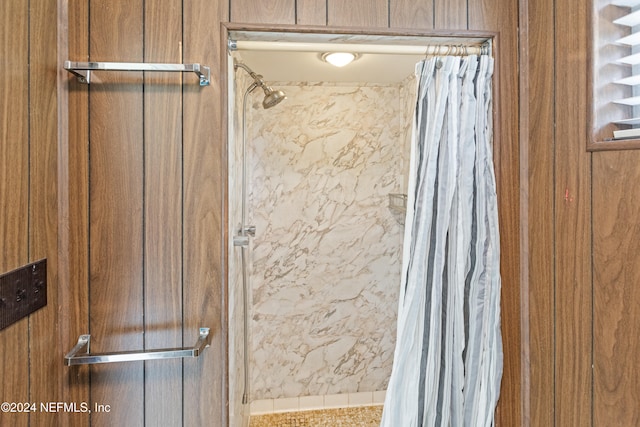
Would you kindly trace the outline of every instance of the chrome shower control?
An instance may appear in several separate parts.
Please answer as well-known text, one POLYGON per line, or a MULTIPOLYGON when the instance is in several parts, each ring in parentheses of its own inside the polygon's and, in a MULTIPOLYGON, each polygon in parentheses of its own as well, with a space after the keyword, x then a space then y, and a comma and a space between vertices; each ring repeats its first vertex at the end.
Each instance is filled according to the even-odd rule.
POLYGON ((244 235, 248 235, 252 237, 255 237, 256 230, 256 226, 250 225, 252 226, 247 226, 242 230, 244 235))
POLYGON ((256 230, 256 226, 244 226, 246 227, 239 226, 239 234, 233 237, 234 246, 238 246, 247 247, 249 244, 249 237, 255 237, 256 230))

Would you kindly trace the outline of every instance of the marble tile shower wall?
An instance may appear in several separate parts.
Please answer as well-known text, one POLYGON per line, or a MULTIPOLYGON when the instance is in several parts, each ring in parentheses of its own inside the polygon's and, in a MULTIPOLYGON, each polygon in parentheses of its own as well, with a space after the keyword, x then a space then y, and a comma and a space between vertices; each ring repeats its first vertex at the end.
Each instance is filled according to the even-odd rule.
POLYGON ((251 253, 251 377, 252 399, 271 399, 384 390, 391 372, 394 347, 403 233, 403 226, 388 208, 388 193, 406 192, 412 104, 408 97, 413 91, 413 78, 397 85, 309 84, 273 84, 287 91, 288 100, 270 110, 262 110, 260 96, 253 96, 248 120, 249 196, 249 221, 258 228, 251 253))

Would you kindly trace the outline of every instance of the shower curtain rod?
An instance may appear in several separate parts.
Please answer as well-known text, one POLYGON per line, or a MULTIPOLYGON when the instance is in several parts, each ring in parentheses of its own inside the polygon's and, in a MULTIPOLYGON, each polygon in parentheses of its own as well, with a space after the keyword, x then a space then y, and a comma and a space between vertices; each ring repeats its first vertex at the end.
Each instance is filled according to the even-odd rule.
POLYGON ((424 55, 485 55, 490 54, 491 43, 487 40, 481 44, 404 45, 361 44, 337 43, 286 42, 276 41, 236 40, 230 39, 228 43, 229 50, 281 51, 300 52, 316 52, 320 53, 336 51, 365 54, 401 54, 424 55))

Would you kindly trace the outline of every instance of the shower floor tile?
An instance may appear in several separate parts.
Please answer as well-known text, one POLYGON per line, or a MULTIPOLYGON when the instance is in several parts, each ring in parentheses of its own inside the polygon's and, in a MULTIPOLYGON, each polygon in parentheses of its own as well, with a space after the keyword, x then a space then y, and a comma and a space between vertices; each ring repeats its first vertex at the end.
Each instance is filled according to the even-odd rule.
POLYGON ((378 427, 382 416, 382 405, 371 406, 355 407, 303 411, 268 414, 251 416, 249 427, 378 427))

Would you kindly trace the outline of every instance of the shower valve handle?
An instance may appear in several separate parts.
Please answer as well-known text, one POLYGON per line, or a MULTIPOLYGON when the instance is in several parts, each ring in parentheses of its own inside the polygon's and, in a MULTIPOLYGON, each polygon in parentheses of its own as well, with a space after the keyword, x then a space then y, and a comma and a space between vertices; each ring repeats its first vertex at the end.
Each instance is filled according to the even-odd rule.
POLYGON ((252 237, 255 237, 256 231, 256 227, 253 225, 249 225, 251 226, 245 226, 241 231, 243 235, 248 235, 252 237))

